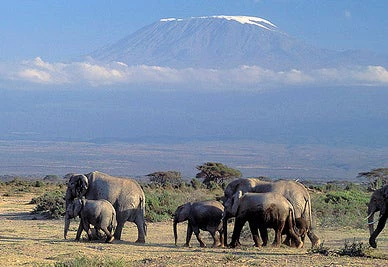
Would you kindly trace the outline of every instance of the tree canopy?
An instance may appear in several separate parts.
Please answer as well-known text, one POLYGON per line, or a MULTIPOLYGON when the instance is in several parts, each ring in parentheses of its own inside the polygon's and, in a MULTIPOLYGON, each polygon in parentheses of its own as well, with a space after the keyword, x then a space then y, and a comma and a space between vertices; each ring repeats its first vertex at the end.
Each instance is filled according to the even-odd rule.
POLYGON ((360 172, 358 175, 358 177, 365 177, 369 182, 369 189, 371 190, 375 190, 380 188, 387 184, 388 184, 388 168, 378 168, 374 169, 370 170, 372 171, 364 172, 360 172))
POLYGON ((159 171, 146 175, 146 176, 150 177, 150 181, 153 183, 163 186, 170 184, 174 186, 176 186, 180 185, 182 181, 181 180, 182 177, 180 172, 176 171, 159 171))
POLYGON ((222 164, 222 163, 211 162, 207 162, 203 164, 196 167, 200 172, 196 174, 196 178, 204 178, 204 179, 203 183, 208 187, 209 187, 211 182, 214 182, 218 184, 221 184, 226 181, 234 178, 238 178, 242 176, 241 172, 238 170, 234 169, 222 164))

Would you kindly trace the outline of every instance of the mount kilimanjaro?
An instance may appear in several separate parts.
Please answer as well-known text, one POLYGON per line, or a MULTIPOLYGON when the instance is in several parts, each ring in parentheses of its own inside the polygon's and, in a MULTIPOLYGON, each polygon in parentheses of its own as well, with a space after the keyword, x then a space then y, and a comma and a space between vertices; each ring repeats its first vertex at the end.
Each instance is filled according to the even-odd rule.
POLYGON ((148 65, 178 68, 213 68, 218 69, 231 68, 243 65, 258 66, 269 69, 276 70, 324 68, 357 65, 376 65, 387 66, 388 58, 371 52, 359 51, 336 51, 315 47, 285 33, 270 21, 261 18, 242 16, 212 16, 210 17, 195 17, 183 19, 170 18, 164 19, 144 27, 113 44, 109 45, 91 53, 89 56, 100 62, 120 62, 130 65, 148 65))

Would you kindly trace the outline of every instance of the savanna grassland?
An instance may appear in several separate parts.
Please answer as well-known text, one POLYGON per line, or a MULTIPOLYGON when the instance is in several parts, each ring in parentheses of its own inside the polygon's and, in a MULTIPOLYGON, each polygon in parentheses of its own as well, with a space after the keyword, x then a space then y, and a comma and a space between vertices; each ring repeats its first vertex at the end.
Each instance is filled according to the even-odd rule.
MULTIPOLYGON (((200 248, 194 236, 191 242, 192 247, 188 248, 182 246, 185 239, 186 223, 178 224, 179 235, 178 246, 174 245, 171 218, 167 214, 171 212, 173 206, 189 200, 208 198, 220 194, 221 190, 193 189, 188 187, 175 189, 145 188, 146 194, 150 200, 147 204, 149 210, 147 218, 154 222, 148 222, 147 244, 136 244, 137 230, 134 224, 128 222, 123 231, 122 240, 108 244, 98 241, 88 242, 85 238, 80 242, 74 242, 78 222, 72 221, 67 240, 63 239, 63 219, 48 219, 41 213, 30 213, 35 210, 38 204, 31 204, 31 200, 48 192, 64 190, 64 186, 39 184, 27 186, 23 183, 2 183, 0 187, 0 266, 7 266, 388 266, 388 233, 386 228, 378 238, 378 249, 371 249, 367 246, 369 234, 363 219, 366 215, 366 206, 360 206, 358 212, 347 221, 335 223, 348 217, 337 213, 346 212, 337 207, 337 200, 356 193, 340 193, 333 191, 329 194, 323 190, 314 189, 311 193, 316 205, 317 226, 315 231, 323 241, 323 247, 313 251, 309 249, 311 244, 308 240, 303 249, 296 249, 283 246, 277 247, 254 248, 249 232, 245 231, 242 240, 242 247, 237 249, 221 248, 200 248), (365 256, 354 256, 360 251, 364 252, 365 256), (331 217, 324 220, 320 216, 331 217), (317 203, 322 200, 326 205, 317 203), (359 226, 356 220, 361 222, 359 226), (350 256, 340 254, 350 254, 350 256)), ((209 234, 202 232, 207 244, 212 244, 209 234)), ((351 210, 351 205, 343 209, 351 210)), ((233 229, 231 224, 229 230, 233 229)))

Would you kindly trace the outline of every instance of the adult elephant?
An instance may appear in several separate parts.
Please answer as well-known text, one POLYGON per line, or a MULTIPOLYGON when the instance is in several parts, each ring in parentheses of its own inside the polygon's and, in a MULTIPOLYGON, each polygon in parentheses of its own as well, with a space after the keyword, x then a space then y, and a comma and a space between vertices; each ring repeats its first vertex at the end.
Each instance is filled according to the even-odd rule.
POLYGON ((294 209, 290 202, 282 195, 275 193, 245 193, 243 196, 240 191, 238 205, 234 207, 236 210, 235 214, 236 214, 235 224, 230 247, 235 247, 239 245, 238 239, 239 239, 241 231, 245 223, 248 221, 251 233, 256 247, 260 247, 258 229, 259 229, 262 241, 263 241, 263 246, 267 246, 268 236, 267 228, 273 228, 275 231, 275 236, 273 245, 279 247, 281 242, 281 236, 283 231, 289 235, 296 247, 301 248, 303 245, 298 236, 299 231, 296 228, 294 209))
MULTIPOLYGON (((87 199, 94 200, 104 199, 110 202, 115 209, 116 213, 117 226, 114 235, 115 239, 120 240, 123 227, 126 221, 134 222, 136 224, 138 231, 138 237, 136 242, 140 243, 144 243, 146 234, 145 213, 145 198, 143 190, 135 180, 123 178, 118 178, 96 171, 84 175, 80 174, 72 175, 69 180, 65 198, 66 202, 66 210, 73 199, 84 197, 87 199)), ((70 224, 70 217, 66 212, 65 219, 64 237, 66 234, 70 224)))
MULTIPOLYGON (((307 234, 312 244, 312 247, 316 247, 320 244, 320 240, 313 232, 312 225, 313 227, 310 196, 306 188, 301 184, 295 181, 285 180, 279 180, 274 182, 266 181, 254 178, 241 178, 233 181, 228 184, 224 191, 224 195, 223 199, 224 203, 225 211, 223 219, 224 239, 227 244, 227 223, 228 219, 236 216, 236 208, 232 207, 238 205, 239 197, 240 195, 248 192, 259 193, 265 193, 269 192, 273 193, 277 193, 285 197, 290 202, 294 209, 296 219, 299 220, 303 219, 307 225, 307 234)), ((302 242, 304 242, 304 236, 302 236, 302 242)))
POLYGON ((376 240, 377 236, 378 236, 385 226, 387 220, 388 214, 388 185, 386 185, 380 189, 376 190, 372 195, 370 201, 368 205, 368 221, 370 234, 369 243, 373 248, 377 248, 376 240), (375 231, 373 225, 374 223, 373 218, 375 211, 380 211, 380 215, 378 220, 378 224, 375 231))
POLYGON ((222 219, 224 208, 220 202, 213 200, 207 201, 189 202, 182 205, 177 208, 174 215, 173 228, 175 243, 177 246, 177 223, 179 223, 188 220, 187 233, 185 246, 189 247, 192 234, 194 232, 199 242, 201 247, 206 247, 205 243, 204 243, 200 237, 200 230, 208 231, 211 235, 213 239, 213 247, 219 246, 223 244, 222 235, 222 219), (216 234, 218 230, 220 237, 218 238, 216 234))

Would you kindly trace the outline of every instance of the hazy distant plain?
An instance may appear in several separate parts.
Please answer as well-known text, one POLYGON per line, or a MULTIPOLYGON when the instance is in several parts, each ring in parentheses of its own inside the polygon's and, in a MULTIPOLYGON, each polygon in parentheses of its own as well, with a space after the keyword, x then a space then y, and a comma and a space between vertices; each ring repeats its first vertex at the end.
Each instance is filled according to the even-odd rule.
POLYGON ((146 144, 136 143, 110 143, 100 144, 84 142, 22 141, 0 141, 0 174, 29 175, 43 176, 49 174, 64 175, 68 173, 85 173, 96 170, 119 176, 141 177, 154 171, 179 170, 185 178, 193 178, 197 172, 196 166, 208 161, 220 162, 241 171, 244 177, 267 176, 274 178, 298 178, 312 180, 356 180, 359 172, 388 165, 388 148, 371 148, 357 147, 337 148, 332 146, 316 145, 295 145, 269 144, 250 141, 228 141, 184 142, 176 144, 150 143, 146 144))

